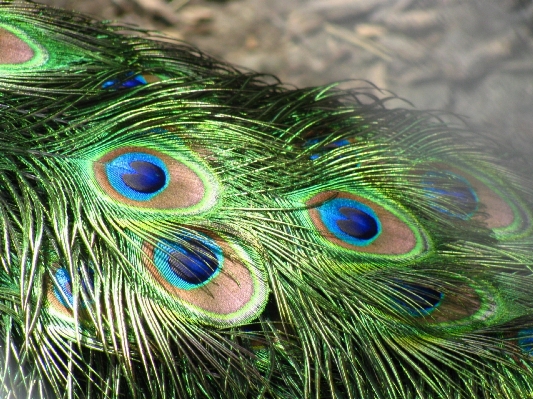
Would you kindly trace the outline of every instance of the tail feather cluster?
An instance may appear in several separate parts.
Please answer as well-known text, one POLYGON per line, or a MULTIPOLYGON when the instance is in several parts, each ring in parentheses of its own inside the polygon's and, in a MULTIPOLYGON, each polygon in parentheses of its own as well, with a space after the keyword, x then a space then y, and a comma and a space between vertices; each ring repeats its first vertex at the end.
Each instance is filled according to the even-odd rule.
POLYGON ((533 392, 532 181, 498 159, 498 147, 476 134, 449 127, 426 112, 385 108, 383 101, 358 101, 361 93, 329 87, 290 89, 214 60, 183 44, 153 41, 146 32, 125 32, 124 28, 33 3, 0 0, 0 227, 0 328, 2 397, 138 398, 456 398, 526 398, 533 392))

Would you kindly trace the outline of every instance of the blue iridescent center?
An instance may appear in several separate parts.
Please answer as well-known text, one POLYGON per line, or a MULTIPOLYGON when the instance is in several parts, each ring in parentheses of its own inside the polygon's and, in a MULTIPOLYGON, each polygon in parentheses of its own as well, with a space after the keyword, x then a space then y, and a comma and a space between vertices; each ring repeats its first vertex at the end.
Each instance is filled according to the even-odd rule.
POLYGON ((431 207, 434 209, 449 216, 466 220, 470 219, 478 210, 479 201, 476 192, 470 183, 464 178, 454 173, 447 171, 442 172, 429 172, 424 174, 424 179, 422 182, 425 191, 429 197, 436 200, 431 207))
MULTIPOLYGON (((347 139, 339 139, 324 146, 316 153, 309 156, 310 160, 316 160, 322 155, 336 148, 342 147, 351 144, 347 139)), ((306 141, 303 146, 306 148, 319 143, 323 140, 321 139, 315 138, 306 141)))
POLYGON ((522 351, 527 354, 531 356, 533 356, 533 328, 526 328, 528 329, 523 329, 518 332, 518 343, 522 351))
POLYGON ((223 254, 221 248, 213 241, 203 236, 201 239, 193 238, 182 238, 179 243, 167 240, 163 240, 158 244, 154 250, 154 263, 161 275, 172 285, 178 288, 189 290, 197 288, 206 284, 216 276, 220 272, 223 262, 223 254))
POLYGON ((113 188, 119 193, 127 198, 137 201, 148 201, 163 191, 168 186, 169 178, 169 174, 165 164, 160 158, 151 154, 136 152, 121 154, 106 164, 106 171, 108 180, 113 188))
POLYGON ((432 288, 412 283, 400 282, 392 288, 398 294, 392 296, 393 300, 404 310, 411 316, 424 316, 428 315, 433 311, 440 306, 444 297, 444 294, 432 288))
POLYGON ((326 227, 335 237, 352 245, 359 246, 366 246, 373 242, 381 233, 381 224, 377 215, 369 206, 355 200, 346 198, 335 198, 326 202, 317 208, 322 221, 326 227))
MULTIPOLYGON (((58 268, 55 273, 55 277, 57 284, 54 285, 54 295, 61 304, 65 307, 71 309, 74 304, 74 298, 72 292, 72 279, 70 274, 66 268, 58 268)), ((88 276, 89 276, 91 288, 93 288, 94 270, 89 270, 88 276)), ((89 288, 86 283, 84 279, 82 279, 81 284, 81 289, 87 292, 89 288)), ((87 306, 86 302, 82 300, 79 307, 84 308, 87 306)))
POLYGON ((112 79, 107 81, 102 84, 102 89, 126 89, 135 87, 148 84, 147 83, 146 79, 141 75, 130 76, 134 74, 131 72, 126 75, 129 78, 125 79, 112 79))

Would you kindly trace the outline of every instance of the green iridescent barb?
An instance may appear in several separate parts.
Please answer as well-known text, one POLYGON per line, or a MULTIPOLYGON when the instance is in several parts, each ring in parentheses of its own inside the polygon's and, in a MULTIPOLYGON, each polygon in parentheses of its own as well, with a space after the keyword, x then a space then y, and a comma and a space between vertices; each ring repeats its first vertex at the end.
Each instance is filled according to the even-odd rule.
POLYGON ((360 93, 328 87, 293 89, 267 82, 261 75, 241 72, 180 43, 159 42, 137 32, 34 3, 0 0, 0 261, 0 397, 5 398, 214 398, 489 399, 530 397, 533 387, 532 181, 503 166, 496 156, 498 148, 475 134, 451 128, 422 112, 385 108, 381 101, 358 101, 360 93))

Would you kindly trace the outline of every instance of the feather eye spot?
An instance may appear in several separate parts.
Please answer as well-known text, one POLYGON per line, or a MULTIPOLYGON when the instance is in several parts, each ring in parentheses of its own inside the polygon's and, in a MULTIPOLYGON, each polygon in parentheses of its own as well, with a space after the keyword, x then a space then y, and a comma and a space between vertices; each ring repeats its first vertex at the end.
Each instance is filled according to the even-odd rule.
POLYGON ((206 284, 219 273, 223 262, 223 257, 221 249, 213 241, 205 239, 201 241, 196 239, 189 238, 185 238, 177 242, 172 242, 168 240, 163 240, 154 250, 154 263, 160 273, 172 286, 183 289, 188 290, 200 287, 206 284))
POLYGON ((444 294, 432 288, 412 283, 399 282, 392 288, 395 292, 391 296, 395 303, 403 310, 413 317, 427 316, 436 309, 437 309, 444 299, 444 294))
POLYGON ((366 253, 374 255, 395 255, 412 256, 426 249, 428 244, 423 233, 409 216, 385 202, 378 201, 348 192, 324 191, 313 196, 305 202, 309 208, 308 214, 318 233, 327 243, 353 251, 366 253))
POLYGON ((424 174, 422 183, 427 196, 434 201, 431 206, 439 212, 455 218, 467 220, 471 218, 478 210, 479 202, 478 197, 474 188, 466 179, 450 171, 444 171, 442 172, 428 172, 424 174))
POLYGON ((487 227, 493 229, 499 237, 510 237, 523 234, 529 224, 530 217, 528 211, 520 211, 526 208, 520 201, 514 201, 515 196, 506 184, 500 181, 499 177, 485 174, 473 167, 471 173, 445 163, 437 163, 430 166, 440 171, 439 173, 431 172, 426 172, 424 176, 431 175, 439 177, 437 185, 428 184, 433 179, 423 179, 422 183, 429 198, 433 200, 433 208, 452 216, 483 221, 487 227), (443 195, 435 191, 427 191, 445 187, 449 191, 456 191, 456 195, 443 195), (449 190, 454 186, 464 187, 460 190, 449 190), (479 212, 481 205, 483 212, 479 212))
POLYGON ((209 209, 215 204, 218 185, 212 174, 199 162, 185 152, 178 152, 172 155, 145 147, 127 146, 109 151, 92 163, 94 182, 100 190, 107 195, 108 200, 121 207, 148 208, 152 210, 165 210, 178 213, 195 213, 209 209))
POLYGON ((200 232, 193 233, 188 232, 184 235, 177 235, 173 238, 162 238, 154 243, 145 240, 142 245, 142 264, 148 273, 147 277, 161 295, 161 300, 167 300, 167 306, 179 312, 185 311, 194 313, 202 323, 226 326, 255 318, 263 309, 267 302, 268 292, 263 269, 252 249, 246 249, 234 242, 230 243, 220 236, 212 237, 200 232))
POLYGON ((108 179, 114 189, 125 197, 138 201, 148 201, 165 189, 168 184, 168 171, 163 161, 154 155, 138 152, 133 152, 120 155, 106 164, 106 170, 108 179))
POLYGON ((415 318, 423 318, 425 323, 432 324, 444 324, 451 323, 456 326, 467 325, 473 321, 482 322, 489 320, 495 313, 496 305, 494 301, 493 287, 482 285, 474 285, 466 281, 454 281, 453 285, 448 282, 434 280, 432 284, 426 277, 423 281, 415 282, 394 279, 389 285, 390 289, 387 294, 393 303, 392 308, 401 314, 415 318))

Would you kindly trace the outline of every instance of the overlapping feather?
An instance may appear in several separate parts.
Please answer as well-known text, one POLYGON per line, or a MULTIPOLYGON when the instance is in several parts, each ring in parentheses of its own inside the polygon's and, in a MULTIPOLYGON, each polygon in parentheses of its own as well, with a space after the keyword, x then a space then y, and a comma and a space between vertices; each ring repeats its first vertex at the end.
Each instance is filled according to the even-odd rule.
POLYGON ((156 42, 140 32, 121 33, 121 28, 41 5, 0 0, 0 138, 3 150, 0 166, 1 282, 0 291, 2 366, 0 391, 5 397, 138 398, 523 398, 532 392, 531 207, 531 181, 499 163, 494 148, 477 135, 448 127, 424 112, 386 109, 381 101, 359 102, 362 93, 327 87, 290 90, 216 61, 182 44, 156 42))

